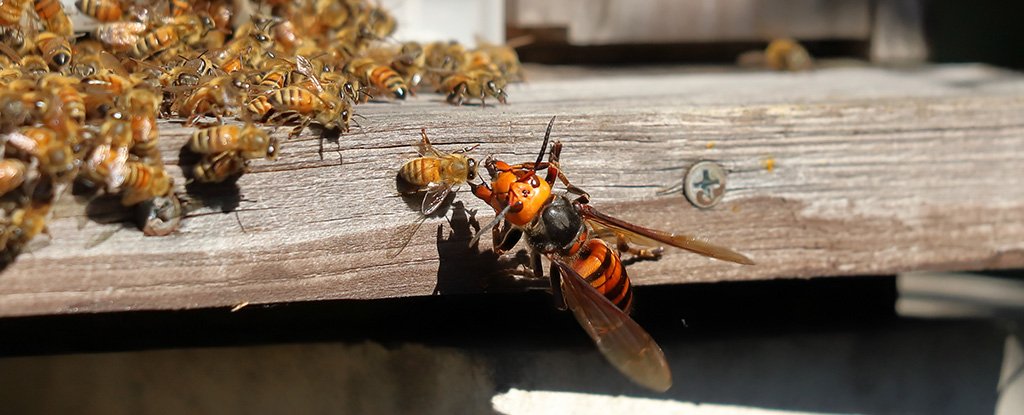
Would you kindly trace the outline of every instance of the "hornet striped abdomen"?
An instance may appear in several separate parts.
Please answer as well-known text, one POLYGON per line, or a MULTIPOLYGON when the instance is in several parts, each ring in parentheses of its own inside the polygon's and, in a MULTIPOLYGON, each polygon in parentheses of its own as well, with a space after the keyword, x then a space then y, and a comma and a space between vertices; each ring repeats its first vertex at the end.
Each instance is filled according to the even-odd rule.
POLYGON ((576 270, 584 279, 588 283, 620 309, 627 314, 631 311, 633 297, 631 284, 620 257, 603 239, 590 239, 580 252, 579 258, 572 264, 572 268, 576 270))

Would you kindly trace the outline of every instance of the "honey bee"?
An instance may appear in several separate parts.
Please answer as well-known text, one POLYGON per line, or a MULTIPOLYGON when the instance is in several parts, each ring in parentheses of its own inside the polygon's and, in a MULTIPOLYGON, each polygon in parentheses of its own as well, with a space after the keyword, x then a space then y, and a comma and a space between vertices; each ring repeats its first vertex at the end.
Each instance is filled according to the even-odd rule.
POLYGON ((227 152, 237 152, 238 156, 246 160, 264 158, 275 161, 277 157, 278 145, 276 138, 270 136, 263 130, 248 122, 244 127, 236 125, 223 125, 206 128, 195 131, 189 141, 189 147, 193 152, 201 154, 215 154, 227 152))
POLYGON ((131 21, 116 21, 98 25, 94 32, 95 37, 101 42, 116 51, 128 51, 136 45, 147 28, 144 23, 131 21))
POLYGON ((63 6, 59 0, 35 0, 34 8, 37 14, 44 24, 46 30, 54 33, 61 37, 68 38, 74 36, 73 23, 64 11, 63 6))
MULTIPOLYGON (((11 51, 17 51, 25 45, 24 33, 18 27, 4 26, 0 26, 0 42, 11 49, 11 51)), ((15 62, 19 59, 8 56, 10 58, 15 62)), ((9 52, 5 55, 12 55, 9 52)), ((0 9, 2 9, 1 5, 0 9)))
POLYGON ((130 91, 126 100, 127 104, 125 110, 128 115, 128 120, 130 124, 132 135, 131 152, 146 162, 153 165, 163 165, 157 145, 158 141, 157 115, 161 102, 161 98, 149 90, 137 88, 130 91))
POLYGON ((196 180, 203 183, 217 183, 222 182, 233 176, 244 172, 246 167, 245 160, 238 156, 236 152, 230 151, 217 154, 211 157, 205 157, 193 168, 193 175, 196 180))
POLYGON ((17 159, 9 158, 0 160, 0 195, 6 194, 19 187, 24 183, 27 173, 27 165, 22 161, 17 159))
POLYGON ((5 133, 9 133, 26 124, 34 117, 34 106, 32 102, 25 100, 26 97, 24 93, 8 90, 0 91, 0 132, 5 133))
POLYGON ((191 1, 187 0, 169 0, 169 7, 171 15, 175 17, 184 15, 191 10, 191 1))
POLYGON ((200 116, 209 115, 216 117, 219 123, 222 123, 222 117, 230 114, 242 105, 249 86, 243 75, 236 74, 211 77, 191 93, 184 102, 171 109, 187 119, 186 125, 192 125, 200 116))
POLYGON ((391 94, 396 99, 404 100, 409 92, 409 88, 403 78, 389 66, 382 65, 370 58, 358 58, 348 63, 345 68, 345 72, 359 79, 365 85, 370 86, 378 91, 385 91, 391 94))
POLYGON ((35 42, 41 53, 48 62, 53 70, 58 71, 71 63, 72 56, 72 52, 70 44, 66 39, 51 32, 43 32, 36 37, 35 42))
POLYGON ((130 149, 125 146, 116 146, 109 143, 104 143, 98 145, 91 150, 85 160, 85 164, 82 177, 92 183, 98 186, 102 186, 109 192, 116 192, 120 187, 124 179, 123 170, 130 156, 130 149))
POLYGON ((431 144, 423 128, 421 131, 422 141, 418 143, 420 157, 412 159, 403 164, 398 173, 396 182, 401 193, 409 194, 424 191, 425 193, 420 212, 424 215, 430 215, 440 207, 452 190, 456 190, 459 185, 475 180, 477 173, 477 164, 475 159, 466 156, 465 154, 475 148, 476 144, 452 153, 446 153, 436 150, 431 144))
POLYGON ((161 85, 165 87, 170 86, 197 86, 202 78, 215 76, 218 72, 214 64, 209 58, 204 55, 185 60, 180 65, 175 66, 161 74, 159 78, 161 85))
MULTIPOLYGON (((484 55, 489 63, 493 64, 498 71, 509 81, 521 81, 523 78, 522 67, 518 55, 513 47, 506 45, 497 45, 486 42, 478 42, 477 48, 471 53, 470 60, 474 59, 472 55, 484 55)), ((524 41, 532 41, 532 39, 527 39, 524 41)))
POLYGON ((75 5, 81 12, 101 22, 111 22, 120 20, 122 15, 122 9, 119 0, 76 0, 75 5))
POLYGON ((183 43, 190 46, 198 46, 204 41, 204 37, 212 30, 217 28, 213 18, 203 11, 202 13, 191 14, 174 17, 169 24, 175 26, 183 43))
POLYGON ((411 88, 416 88, 422 80, 427 57, 424 53, 423 46, 416 42, 406 42, 402 44, 397 56, 391 61, 391 67, 402 76, 406 83, 411 88))
POLYGON ((764 55, 765 62, 769 68, 780 71, 800 71, 810 69, 813 65, 813 60, 807 50, 795 40, 787 38, 773 40, 766 48, 764 55))
POLYGON ((275 40, 266 32, 266 24, 261 27, 252 22, 248 22, 237 29, 234 38, 223 48, 212 53, 213 59, 221 70, 230 73, 241 70, 245 67, 256 68, 271 55, 275 40))
POLYGON ((49 65, 43 57, 36 55, 23 56, 19 64, 23 73, 24 73, 34 77, 39 77, 49 72, 49 65))
POLYGON ((4 0, 0 5, 0 24, 18 27, 20 24, 21 17, 28 2, 27 0, 4 0))
POLYGON ((177 44, 180 40, 177 27, 172 25, 164 25, 153 30, 138 40, 134 45, 129 52, 132 57, 137 58, 145 58, 167 49, 177 44))
POLYGON ((327 92, 315 94, 303 88, 293 86, 274 91, 268 95, 259 96, 251 102, 248 107, 251 111, 261 116, 268 114, 267 108, 274 113, 266 119, 266 122, 279 122, 283 123, 298 122, 299 124, 289 135, 296 136, 311 123, 315 123, 321 126, 326 130, 334 130, 344 132, 348 131, 352 113, 349 103, 327 92))
POLYGON ((111 74, 127 78, 130 75, 128 71, 114 55, 106 51, 100 51, 92 53, 82 53, 78 46, 86 42, 80 42, 76 44, 74 55, 75 57, 72 67, 72 74, 83 78, 111 74))
POLYGON ((428 44, 424 47, 425 65, 435 71, 454 72, 465 65, 467 52, 464 46, 456 42, 433 42, 428 44))
POLYGON ((58 99, 63 105, 63 110, 70 119, 79 124, 84 123, 87 115, 87 109, 83 98, 77 87, 80 82, 77 78, 69 77, 57 74, 47 74, 39 82, 40 88, 49 89, 56 94, 58 99))
POLYGON ((505 81, 500 75, 485 69, 477 69, 466 72, 457 72, 444 77, 441 81, 438 92, 448 93, 447 101, 454 105, 462 105, 466 99, 480 99, 482 105, 486 105, 485 97, 490 96, 494 97, 502 104, 506 104, 506 95, 504 91, 505 81))
POLYGON ((138 208, 142 214, 140 215, 142 231, 146 236, 163 236, 168 235, 178 229, 182 218, 182 209, 181 202, 175 194, 172 192, 165 196, 157 196, 138 205, 138 208))
POLYGON ((120 174, 123 176, 122 185, 123 193, 121 203, 126 206, 134 205, 154 198, 168 195, 172 188, 173 180, 163 167, 151 165, 142 162, 128 161, 120 174))
POLYGON ((129 78, 111 73, 102 73, 85 77, 82 80, 85 92, 92 94, 106 94, 115 96, 119 96, 135 86, 136 82, 129 78))
POLYGON ((19 134, 10 134, 7 142, 19 148, 38 161, 39 170, 51 177, 63 177, 76 169, 76 160, 71 148, 64 137, 53 129, 40 127, 24 127, 19 130, 19 134))
POLYGON ((551 118, 541 151, 535 162, 510 165, 502 161, 490 159, 484 164, 491 176, 491 183, 471 184, 474 194, 494 208, 497 216, 487 227, 493 230, 494 249, 498 252, 510 250, 524 234, 533 257, 534 277, 544 275, 539 257, 544 256, 551 262, 550 277, 552 291, 560 308, 569 308, 609 362, 630 379, 638 384, 656 391, 665 391, 672 385, 671 374, 663 353, 655 341, 628 316, 633 300, 631 284, 618 252, 625 251, 642 258, 657 258, 661 249, 640 249, 630 244, 654 246, 664 244, 715 258, 742 264, 754 264, 749 258, 732 250, 705 242, 698 238, 645 228, 601 213, 589 204, 589 194, 570 184, 560 168, 559 159, 561 144, 556 141, 546 163, 542 162, 554 120, 551 118), (557 179, 566 184, 568 192, 578 196, 573 199, 552 193, 552 184, 557 179), (505 222, 500 233, 496 224, 505 222), (614 249, 605 238, 616 242, 614 249), (539 173, 543 168, 547 170, 544 178, 539 173))
POLYGON ((15 254, 41 233, 46 233, 47 218, 51 212, 52 204, 47 201, 31 201, 26 206, 15 209, 10 215, 6 221, 3 231, 0 235, 0 249, 9 255, 15 254))

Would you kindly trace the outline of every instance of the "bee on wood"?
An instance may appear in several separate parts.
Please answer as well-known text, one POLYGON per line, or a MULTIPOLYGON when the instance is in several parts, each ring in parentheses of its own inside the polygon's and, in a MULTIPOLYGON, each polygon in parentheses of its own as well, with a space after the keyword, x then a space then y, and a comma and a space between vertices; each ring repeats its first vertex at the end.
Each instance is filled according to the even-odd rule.
POLYGON ((162 165, 163 161, 157 146, 158 139, 157 115, 161 102, 161 98, 149 90, 137 88, 130 91, 125 101, 127 104, 123 110, 127 114, 132 136, 131 152, 141 158, 144 162, 155 165, 162 165))
POLYGON ((52 209, 52 203, 48 201, 31 201, 27 205, 14 209, 10 215, 4 220, 2 233, 0 233, 0 251, 12 257, 38 235, 46 232, 46 223, 52 209))
POLYGON ((219 153, 211 157, 205 157, 193 168, 193 177, 198 181, 204 183, 217 183, 222 182, 233 176, 244 172, 246 167, 246 162, 234 151, 219 153))
POLYGON ((82 13, 91 17, 101 22, 111 22, 120 20, 122 15, 122 8, 119 0, 76 0, 75 5, 82 13))
POLYGON ((475 148, 476 144, 452 153, 444 153, 434 148, 429 141, 424 128, 421 132, 422 140, 418 144, 419 157, 405 162, 399 170, 396 180, 397 186, 400 192, 406 194, 425 192, 420 212, 424 215, 430 215, 439 208, 449 195, 451 191, 456 190, 462 184, 475 180, 477 173, 477 163, 475 159, 466 156, 465 154, 475 148))
POLYGON ((72 56, 72 52, 70 44, 66 39, 51 32, 43 32, 36 37, 35 42, 41 53, 50 66, 55 71, 59 71, 71 63, 72 56))
POLYGON ((216 117, 219 123, 223 123, 222 117, 233 113, 241 107, 246 97, 249 86, 244 76, 237 74, 230 74, 211 78, 202 83, 180 104, 172 106, 172 110, 182 116, 187 118, 186 125, 191 126, 201 116, 208 115, 216 117))
POLYGON ((292 137, 296 136, 311 123, 315 123, 328 130, 348 132, 352 114, 350 104, 346 101, 327 92, 316 94, 304 88, 292 86, 277 90, 270 94, 259 96, 248 104, 249 110, 259 117, 266 116, 270 112, 274 113, 265 119, 267 123, 279 122, 283 124, 297 122, 298 126, 289 133, 292 137))
POLYGON ((277 160, 278 144, 276 138, 270 136, 263 130, 250 123, 244 126, 234 125, 223 125, 200 129, 194 132, 188 143, 190 150, 199 154, 215 154, 234 151, 244 160, 263 158, 270 160, 277 160))
POLYGON ((466 99, 479 99, 482 105, 486 105, 486 97, 490 96, 496 98, 500 103, 505 104, 507 95, 504 90, 506 82, 499 74, 487 69, 477 69, 465 72, 456 72, 442 78, 437 92, 448 93, 447 101, 454 105, 462 105, 466 99))
POLYGON ((121 201, 123 205, 130 206, 158 197, 168 196, 172 188, 173 180, 163 167, 129 160, 119 174, 122 176, 121 185, 123 192, 121 201))

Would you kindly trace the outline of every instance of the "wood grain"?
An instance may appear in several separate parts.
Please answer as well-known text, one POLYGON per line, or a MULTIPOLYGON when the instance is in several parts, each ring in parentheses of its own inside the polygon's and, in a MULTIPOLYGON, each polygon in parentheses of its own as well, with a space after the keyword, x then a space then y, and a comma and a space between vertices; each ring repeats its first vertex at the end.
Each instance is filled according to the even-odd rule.
MULTIPOLYGON (((424 126, 439 148, 451 150, 479 142, 474 154, 517 161, 535 158, 548 118, 558 115, 553 136, 565 143, 563 165, 572 181, 592 193, 597 207, 625 219, 657 228, 689 232, 743 252, 758 261, 757 266, 738 266, 671 250, 660 260, 635 263, 628 268, 635 284, 657 284, 840 275, 889 274, 906 270, 962 270, 1024 266, 1024 80, 1021 74, 968 64, 901 71, 851 67, 796 74, 662 68, 615 70, 533 68, 530 83, 512 87, 509 105, 451 107, 429 93, 403 103, 373 103, 357 107, 362 128, 326 144, 322 161, 317 136, 310 132, 285 143, 278 162, 260 162, 237 182, 238 189, 189 186, 190 212, 178 233, 165 237, 146 237, 130 225, 114 222, 123 209, 95 200, 88 206, 66 194, 49 227, 51 238, 0 273, 0 316, 150 309, 171 309, 327 299, 355 299, 522 290, 543 287, 545 282, 515 278, 516 256, 495 258, 485 240, 478 251, 466 247, 475 220, 485 224, 493 215, 483 203, 462 192, 446 217, 426 220, 400 255, 392 257, 407 234, 416 228, 418 200, 405 200, 394 191, 394 176, 424 126), (727 168, 729 185, 723 203, 710 210, 697 210, 679 194, 659 196, 657 191, 678 184, 689 165, 701 159, 715 160, 727 168)), ((190 130, 165 122, 160 145, 179 180, 178 153, 190 130)))

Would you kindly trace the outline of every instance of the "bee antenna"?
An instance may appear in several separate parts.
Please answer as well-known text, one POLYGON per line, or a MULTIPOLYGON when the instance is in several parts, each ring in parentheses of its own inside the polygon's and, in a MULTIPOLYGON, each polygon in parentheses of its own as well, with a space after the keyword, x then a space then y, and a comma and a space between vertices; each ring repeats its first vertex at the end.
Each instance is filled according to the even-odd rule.
POLYGON ((498 225, 507 213, 511 210, 512 206, 513 205, 509 204, 504 209, 497 213, 494 219, 485 226, 480 228, 480 229, 474 236, 471 240, 469 244, 470 247, 475 246, 478 242, 480 237, 485 231, 493 228, 498 225))
POLYGON ((546 131, 544 139, 541 150, 535 163, 535 169, 543 161, 543 157, 547 148, 549 141, 551 131, 556 117, 554 115, 549 122, 546 131))

